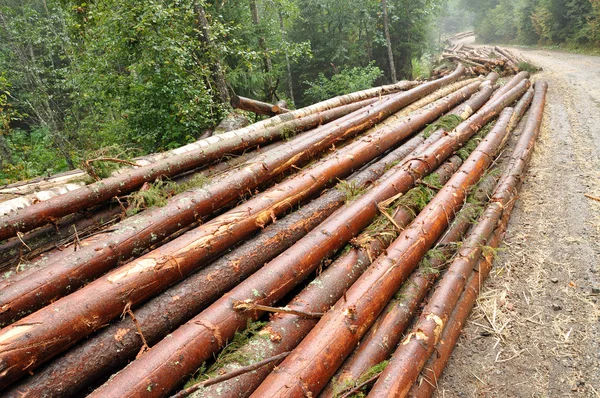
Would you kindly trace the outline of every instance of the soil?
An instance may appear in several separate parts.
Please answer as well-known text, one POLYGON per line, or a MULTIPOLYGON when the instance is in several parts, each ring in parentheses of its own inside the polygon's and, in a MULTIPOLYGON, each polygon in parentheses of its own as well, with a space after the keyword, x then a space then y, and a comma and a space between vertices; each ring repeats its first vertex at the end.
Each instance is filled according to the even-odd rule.
POLYGON ((544 69, 532 79, 549 81, 549 88, 542 130, 501 250, 495 263, 495 267, 482 292, 442 378, 438 382, 438 397, 600 397, 600 201, 586 196, 600 198, 600 57, 542 50, 512 49, 544 69))

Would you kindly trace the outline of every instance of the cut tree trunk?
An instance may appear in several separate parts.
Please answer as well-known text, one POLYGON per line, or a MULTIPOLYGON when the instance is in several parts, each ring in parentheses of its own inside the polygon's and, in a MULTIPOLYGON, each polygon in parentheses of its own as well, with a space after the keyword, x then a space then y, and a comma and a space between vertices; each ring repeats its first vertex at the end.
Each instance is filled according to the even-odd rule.
POLYGON ((492 173, 488 173, 477 185, 477 189, 473 195, 473 201, 468 201, 457 215, 454 221, 438 241, 435 246, 440 252, 430 259, 426 267, 422 266, 412 273, 411 277, 404 283, 393 299, 386 307, 361 341, 359 346, 344 363, 319 397, 326 398, 337 396, 345 392, 347 387, 354 387, 365 375, 372 368, 390 357, 417 310, 448 259, 453 255, 456 243, 461 241, 463 236, 467 231, 480 204, 485 203, 493 193, 498 177, 492 173))
MULTIPOLYGON (((52 264, 0 292, 0 323, 8 323, 21 317, 28 311, 42 307, 46 303, 71 291, 113 267, 116 263, 140 252, 200 218, 211 213, 237 198, 241 191, 254 188, 259 184, 295 166, 301 165, 320 152, 370 127, 408 104, 436 89, 444 81, 438 80, 433 84, 427 83, 407 92, 401 93, 380 104, 376 103, 355 114, 348 115, 333 125, 323 126, 306 136, 297 138, 259 156, 243 167, 221 176, 207 186, 185 192, 171 199, 165 207, 148 210, 113 227, 115 231, 108 236, 105 241, 87 246, 68 261, 52 264)), ((479 83, 473 83, 455 94, 447 101, 443 101, 432 111, 423 111, 421 117, 403 126, 405 132, 399 136, 389 129, 383 129, 379 148, 363 138, 357 145, 368 149, 344 159, 338 159, 335 155, 331 157, 332 169, 328 169, 328 162, 321 166, 319 176, 308 176, 304 173, 288 191, 276 191, 281 201, 273 203, 271 199, 258 199, 268 211, 286 211, 289 204, 316 193, 328 183, 330 178, 338 178, 349 174, 353 168, 362 165, 358 159, 366 162, 409 135, 442 112, 448 111, 446 107, 450 102, 454 105, 476 90, 479 83), (304 192, 299 186, 306 187, 304 192)), ((245 219, 245 228, 239 228, 240 238, 267 224, 272 218, 270 213, 262 213, 255 206, 252 211, 257 222, 245 219)), ((220 242, 234 242, 231 233, 228 239, 223 240, 223 226, 219 223, 225 218, 221 217, 212 224, 220 233, 220 242)), ((214 256, 219 253, 211 246, 206 246, 205 255, 214 256)), ((242 217, 236 212, 226 224, 233 224, 242 217)), ((463 69, 459 68, 447 82, 458 78, 463 69)), ((357 149, 343 149, 350 152, 357 149)), ((228 247, 221 246, 220 251, 228 247)))
MULTIPOLYGON (((279 367, 279 371, 270 375, 251 396, 297 396, 307 391, 316 394, 322 389, 345 358, 353 349, 380 312, 427 251, 444 231, 453 215, 462 205, 469 187, 478 181, 506 136, 505 129, 495 128, 436 197, 388 249, 387 254, 377 259, 365 274, 360 277, 345 295, 345 300, 337 303, 334 309, 328 312, 311 332, 279 367), (329 344, 335 340, 336 345, 329 344)), ((529 81, 520 84, 504 96, 487 104, 448 135, 424 151, 420 157, 405 164, 402 171, 419 169, 432 160, 442 158, 446 149, 453 151, 463 143, 506 106, 521 96, 529 86, 529 81)), ((502 119, 508 121, 506 114, 502 119)))
MULTIPOLYGON (((330 265, 285 307, 299 312, 325 312, 335 303, 371 263, 373 259, 381 254, 401 229, 407 226, 415 216, 416 204, 402 202, 400 206, 392 204, 386 210, 396 209, 392 217, 394 224, 381 214, 362 234, 355 238, 349 251, 341 255, 330 265)), ((265 327, 236 353, 237 356, 253 362, 291 350, 296 347, 317 323, 318 319, 308 319, 299 315, 278 314, 273 316, 265 327)), ((283 358, 278 362, 249 373, 208 388, 202 389, 199 395, 203 397, 224 397, 239 398, 249 396, 283 358)), ((446 183, 462 163, 461 157, 453 156, 434 172, 437 177, 435 183, 440 186, 446 183)), ((244 363, 228 363, 220 369, 215 369, 218 373, 233 371, 245 365, 244 363)))
POLYGON ((530 139, 537 136, 545 99, 546 85, 542 83, 536 85, 536 93, 532 107, 532 113, 521 137, 515 148, 513 156, 483 214, 464 242, 458 254, 434 292, 413 330, 395 352, 390 362, 370 392, 373 397, 402 397, 406 396, 438 342, 451 313, 458 300, 473 269, 483 252, 483 248, 487 243, 502 218, 503 211, 510 206, 516 195, 516 190, 522 177, 528 157, 535 141, 530 139))
POLYGON ((283 135, 290 135, 348 115, 351 111, 362 113, 361 107, 352 104, 346 106, 282 123, 267 130, 256 131, 252 133, 237 134, 235 131, 212 137, 195 143, 199 149, 167 158, 159 162, 140 167, 100 181, 81 188, 22 209, 10 214, 0 222, 0 240, 14 236, 19 232, 25 232, 55 221, 59 218, 80 210, 85 209, 111 199, 115 196, 126 194, 138 189, 146 182, 153 181, 161 177, 170 177, 184 172, 219 159, 224 155, 241 152, 249 148, 268 143, 282 138, 283 135))
POLYGON ((284 107, 263 102, 235 95, 231 97, 231 105, 233 108, 240 109, 252 112, 258 114, 273 116, 279 114, 291 112, 284 107))
MULTIPOLYGON (((250 300, 263 305, 272 305, 282 298, 296 285, 317 268, 323 259, 329 257, 372 221, 378 210, 377 203, 386 200, 399 193, 408 191, 418 178, 431 172, 475 132, 469 123, 467 134, 463 129, 463 141, 455 134, 448 136, 441 147, 435 144, 417 160, 412 160, 401 166, 395 166, 381 179, 380 183, 351 203, 343 207, 290 248, 212 305, 173 333, 171 338, 163 340, 94 393, 95 396, 133 396, 146 391, 151 386, 151 396, 162 396, 177 386, 189 374, 195 371, 203 361, 209 358, 233 336, 236 330, 245 327, 248 319, 256 319, 260 314, 259 310, 241 313, 232 309, 232 302, 250 300)), ((488 120, 497 114, 497 108, 513 100, 527 89, 528 82, 524 82, 501 100, 495 102, 493 107, 482 108, 484 114, 476 117, 478 121, 488 120)), ((418 115, 412 115, 406 122, 414 122, 418 115)))
MULTIPOLYGON (((306 234, 338 208, 345 203, 347 193, 340 189, 332 189, 300 209, 264 229, 259 235, 197 273, 191 276, 135 310, 135 317, 148 344, 154 344, 175 328, 188 320, 206 306, 225 293, 306 234)), ((19 397, 26 391, 33 395, 71 396, 76 394, 94 381, 107 376, 124 365, 142 349, 143 343, 132 320, 129 317, 106 328, 39 371, 5 395, 19 397)), ((370 185, 392 165, 404 158, 419 144, 419 140, 412 139, 348 181, 359 190, 370 185)))
MULTIPOLYGON (((125 306, 137 304, 188 274, 241 239, 271 222, 273 217, 286 211, 296 203, 315 194, 333 179, 342 177, 352 170, 379 155, 476 91, 480 83, 476 82, 408 118, 402 119, 391 126, 383 126, 333 154, 284 184, 280 184, 253 199, 152 252, 135 260, 95 281, 84 288, 0 331, 0 342, 5 335, 6 345, 13 348, 0 354, 0 361, 12 364, 0 380, 0 385, 23 374, 26 370, 35 367, 103 325, 109 320, 121 314, 125 306), (30 340, 50 342, 42 346, 30 347, 30 340), (48 336, 62 336, 58 340, 48 336), (69 308, 63 312, 57 307, 69 308), (25 357, 22 350, 28 353, 25 357)), ((260 175, 283 171, 299 159, 291 159, 281 147, 274 153, 255 161, 256 167, 236 170, 235 177, 255 181, 260 175)), ((350 125, 339 123, 334 127, 341 135, 358 132, 398 110, 403 101, 409 101, 403 93, 385 102, 385 106, 375 107, 364 119, 352 120, 350 125)), ((326 139, 306 138, 297 144, 291 143, 292 148, 302 155, 304 146, 316 151, 329 147, 336 139, 327 134, 326 139)), ((229 178, 221 180, 225 188, 235 193, 240 191, 229 178)), ((28 305, 37 306, 37 294, 30 291, 28 305)), ((44 281, 44 289, 37 292, 49 293, 57 287, 44 281)), ((177 223, 176 217, 180 217, 184 210, 178 209, 168 223, 177 223)), ((85 265, 88 272, 97 273, 98 267, 91 268, 88 261, 85 265)), ((26 301, 22 295, 15 295, 13 302, 26 301)), ((205 188, 201 193, 215 199, 210 190, 205 188)), ((164 215, 166 207, 158 210, 164 215)))

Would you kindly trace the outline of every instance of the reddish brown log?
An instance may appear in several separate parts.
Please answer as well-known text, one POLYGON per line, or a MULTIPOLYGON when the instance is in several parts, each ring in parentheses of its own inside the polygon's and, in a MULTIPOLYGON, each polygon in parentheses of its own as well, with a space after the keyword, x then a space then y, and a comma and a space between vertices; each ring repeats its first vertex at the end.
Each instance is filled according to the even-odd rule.
POLYGON ((347 360, 318 397, 325 398, 337 396, 341 388, 348 386, 354 386, 361 377, 374 366, 390 357, 417 310, 439 273, 430 271, 441 269, 454 251, 456 243, 462 240, 463 235, 467 232, 477 208, 478 204, 487 202, 488 198, 492 195, 498 178, 494 173, 490 173, 479 182, 473 196, 474 202, 467 202, 463 207, 452 224, 437 242, 436 246, 440 251, 441 256, 437 256, 431 259, 426 270, 420 268, 415 271, 396 294, 396 298, 388 304, 379 317, 361 341, 358 347, 347 360))
POLYGON ((502 177, 494 194, 479 221, 465 240, 456 258, 443 278, 429 301, 416 325, 400 346, 370 393, 374 397, 404 397, 416 380, 423 366, 433 351, 440 338, 452 310, 456 304, 474 267, 502 217, 503 210, 508 207, 516 196, 516 189, 521 178, 526 164, 523 158, 530 154, 533 145, 530 138, 537 136, 545 97, 546 84, 537 84, 532 107, 532 117, 528 118, 526 129, 515 149, 515 155, 502 177), (525 155, 519 156, 524 151, 525 155))
MULTIPOLYGON (((466 286, 465 290, 462 294, 442 334, 440 341, 436 347, 435 353, 431 356, 425 365, 421 376, 422 380, 417 381, 408 392, 407 396, 418 398, 427 398, 432 396, 437 386, 437 382, 447 363, 464 325, 468 317, 483 283, 491 270, 494 257, 491 250, 480 258, 466 286)), ((502 240, 506 225, 504 222, 497 227, 489 241, 488 246, 493 249, 498 247, 502 240)))
MULTIPOLYGON (((297 396, 307 391, 317 395, 371 325, 374 320, 427 251, 445 230, 456 211, 461 207, 469 188, 478 181, 506 136, 505 127, 512 113, 512 108, 502 113, 496 126, 486 137, 461 168, 413 222, 387 250, 386 255, 380 256, 346 293, 344 301, 340 300, 333 309, 326 314, 311 332, 279 367, 277 371, 270 374, 254 393, 253 397, 272 396, 297 396), (329 344, 335 340, 336 345, 329 344)), ((529 82, 524 82, 501 100, 487 104, 468 120, 462 123, 450 134, 431 146, 422 156, 439 155, 440 150, 464 134, 469 137, 488 120, 499 112, 504 105, 512 102, 526 91, 529 82)), ((404 167, 418 167, 408 162, 404 167)), ((424 164, 421 156, 418 164, 424 164)))
MULTIPOLYGON (((535 86, 535 92, 529 116, 514 150, 510 161, 495 193, 491 200, 496 206, 501 215, 494 231, 487 244, 492 247, 498 247, 507 224, 528 164, 531 158, 534 146, 538 136, 544 109, 547 86, 547 82, 537 82, 535 86)), ((432 395, 436 383, 432 383, 439 378, 449 358, 463 325, 468 316, 482 284, 492 267, 493 253, 489 253, 480 259, 474 273, 471 277, 467 287, 458 301, 437 345, 437 354, 431 356, 426 365, 423 375, 426 380, 413 386, 410 391, 409 396, 427 397, 432 395)))
MULTIPOLYGON (((458 79, 464 69, 460 66, 452 76, 422 85, 412 90, 398 94, 382 103, 375 103, 332 124, 323 126, 306 136, 300 137, 260 156, 244 167, 222 176, 208 186, 188 191, 173 198, 166 207, 152 209, 129 219, 114 227, 115 231, 108 236, 105 242, 89 246, 66 261, 49 265, 42 270, 0 292, 0 324, 6 324, 81 286, 85 282, 107 271, 117 263, 142 251, 173 233, 239 197, 240 193, 308 160, 313 156, 339 142, 375 124, 408 104, 447 83, 458 79)), ((352 168, 336 169, 333 173, 329 172, 327 181, 316 179, 322 185, 313 185, 314 190, 323 187, 331 178, 342 177, 350 172, 352 168)), ((407 135, 394 136, 388 132, 387 149, 407 135)), ((263 214, 254 228, 267 223, 271 216, 263 214)), ((379 148, 375 148, 367 161, 380 154, 379 148)), ((362 165, 351 160, 345 164, 355 167, 362 165)), ((303 193, 307 195, 314 194, 315 190, 303 193)), ((461 100, 464 93, 453 98, 461 100)), ((307 179, 314 184, 313 176, 307 179)), ((408 129, 406 135, 415 131, 408 129)))
MULTIPOLYGON (((265 305, 271 305, 279 300, 296 285, 317 268, 322 259, 330 256, 371 221, 378 211, 376 204, 410 188, 416 179, 428 173, 437 166, 474 133, 479 122, 487 121, 498 113, 498 107, 513 101, 527 89, 529 82, 524 82, 508 95, 490 106, 486 106, 461 129, 462 134, 456 132, 441 140, 442 145, 433 144, 419 159, 391 169, 386 178, 357 200, 339 210, 313 231, 204 311, 174 332, 172 338, 164 339, 143 356, 136 360, 95 393, 96 396, 133 396, 146 391, 151 386, 153 396, 162 396, 172 389, 223 345, 227 339, 232 337, 237 329, 245 327, 247 320, 256 318, 259 313, 239 313, 232 309, 231 302, 251 299, 265 305), (174 357, 178 363, 174 367, 174 357)), ((410 122, 416 120, 412 115, 410 122)))
MULTIPOLYGON (((417 113, 413 117, 400 120, 396 124, 378 129, 331 155, 327 159, 300 173, 285 184, 281 184, 158 249, 104 276, 86 287, 55 303, 0 331, 0 342, 11 349, 0 353, 0 362, 11 364, 0 381, 0 385, 22 374, 27 370, 40 364, 120 314, 125 306, 139 303, 203 265, 205 261, 228 248, 233 244, 271 221, 273 217, 286 211, 299 201, 315 194, 332 179, 342 177, 353 169, 380 154, 429 122, 438 115, 477 90, 479 83, 473 84, 417 113), (30 341, 48 341, 45 345, 31 348, 30 341), (62 336, 57 339, 49 336, 62 336)), ((255 179, 259 175, 276 171, 272 169, 265 172, 266 160, 253 167, 237 170, 235 175, 255 179)), ((280 170, 290 166, 298 159, 289 159, 282 149, 271 156, 281 160, 280 170)), ((313 151, 332 138, 318 140, 304 139, 295 147, 310 146, 313 151)), ((376 108, 362 126, 384 117, 388 110, 387 105, 384 109, 376 108)), ((396 107, 405 97, 400 93, 397 98, 386 101, 396 107)), ((230 179, 221 183, 224 188, 237 192, 230 179)), ((346 132, 358 130, 355 124, 349 126, 337 126, 346 132)), ((411 93, 427 91, 421 87, 411 93)), ((44 287, 53 288, 44 281, 44 287)), ((14 300, 23 300, 19 295, 14 300)))
MULTIPOLYGON (((173 329, 188 320, 209 304, 239 283, 311 230, 345 202, 346 194, 343 190, 332 189, 299 210, 267 227, 255 238, 151 300, 135 311, 135 316, 147 342, 153 345, 173 329)), ((7 397, 37 396, 48 394, 54 397, 76 395, 93 382, 106 377, 123 366, 142 349, 142 341, 132 320, 128 317, 103 330, 71 350, 6 393, 7 397)), ((415 137, 348 181, 358 188, 366 187, 377 179, 392 165, 407 156, 421 141, 415 137)))
POLYGON ((86 212, 82 214, 73 215, 61 220, 56 225, 48 225, 33 231, 19 238, 18 237, 12 238, 0 245, 0 269, 12 266, 21 263, 25 263, 22 267, 18 267, 20 271, 30 268, 28 263, 35 261, 34 258, 43 253, 56 247, 61 247, 74 240, 76 230, 80 239, 84 239, 88 234, 113 224, 119 220, 122 209, 116 205, 108 205, 103 208, 92 210, 91 214, 86 212))
POLYGON ((520 72, 517 74, 510 80, 492 95, 492 100, 498 98, 503 95, 509 91, 522 81, 528 78, 530 73, 526 72, 520 72))
POLYGON ((282 106, 271 104, 256 100, 236 95, 231 97, 231 106, 235 109, 239 109, 252 112, 258 114, 272 116, 279 114, 291 112, 289 110, 282 106))
MULTIPOLYGON (((200 149, 167 158, 158 162, 127 171, 76 190, 27 207, 4 217, 0 225, 0 240, 15 236, 17 231, 25 232, 52 222, 71 213, 94 206, 117 196, 129 193, 139 188, 146 182, 155 180, 160 177, 170 177, 219 159, 225 154, 238 153, 250 148, 280 139, 282 135, 310 129, 354 112, 363 114, 365 103, 356 103, 279 124, 268 129, 246 133, 244 129, 211 137, 194 144, 200 149)), ((377 100, 364 100, 371 103, 377 100)))
MULTIPOLYGON (((399 207, 392 216, 395 226, 381 215, 372 225, 375 230, 363 233, 354 240, 354 247, 339 257, 288 304, 285 308, 305 312, 325 312, 334 304, 369 265, 393 240, 395 227, 403 228, 408 225, 413 218, 416 205, 411 204, 409 208, 399 207)), ((259 332, 259 336, 254 338, 238 351, 240 358, 248 358, 252 361, 271 356, 293 349, 311 331, 318 319, 308 319, 298 316, 280 314, 272 317, 267 325, 259 332)), ((203 389, 200 394, 204 397, 247 397, 262 382, 278 363, 272 365, 221 384, 211 388, 203 389)), ((453 156, 435 171, 438 183, 442 185, 446 183, 462 162, 459 157, 453 156)), ((228 363, 222 370, 231 371, 243 366, 241 363, 228 363)))

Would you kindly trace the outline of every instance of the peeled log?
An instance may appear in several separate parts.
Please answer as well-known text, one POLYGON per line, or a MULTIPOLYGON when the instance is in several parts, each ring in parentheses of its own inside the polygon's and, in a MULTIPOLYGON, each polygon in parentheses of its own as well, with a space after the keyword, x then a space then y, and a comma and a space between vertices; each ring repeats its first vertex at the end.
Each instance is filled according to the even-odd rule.
POLYGON ((234 108, 252 112, 258 114, 273 116, 279 114, 291 112, 289 110, 282 106, 270 104, 268 103, 239 96, 231 96, 231 106, 234 108))
MULTIPOLYGON (((328 384, 326 388, 318 397, 323 398, 338 396, 337 392, 344 386, 353 386, 373 367, 390 357, 424 298, 439 274, 434 272, 426 272, 423 268, 415 270, 399 291, 395 294, 396 298, 389 303, 361 341, 359 346, 346 360, 336 375, 328 384)), ((457 215, 454 221, 438 241, 435 246, 440 248, 440 254, 431 259, 427 269, 440 269, 451 256, 455 248, 455 244, 461 240, 471 224, 471 220, 479 203, 485 203, 492 194, 498 177, 493 174, 488 174, 478 183, 477 188, 473 195, 474 202, 467 202, 457 215)))
POLYGON ((503 175, 494 194, 479 221, 465 240, 458 254, 423 311, 419 321, 395 353, 392 359, 371 391, 372 397, 405 397, 439 340, 452 310, 459 298, 475 264, 481 256, 483 249, 502 217, 504 209, 510 206, 516 195, 516 189, 523 174, 525 162, 519 155, 524 151, 526 157, 533 145, 531 138, 537 136, 545 97, 546 85, 537 83, 532 108, 532 117, 528 118, 525 130, 515 149, 516 154, 503 175))
MULTIPOLYGON (((334 304, 369 265, 393 240, 390 230, 394 230, 394 227, 404 228, 413 220, 415 204, 412 208, 398 207, 392 217, 395 222, 395 227, 386 217, 380 216, 360 235, 352 243, 355 247, 342 254, 293 299, 286 307, 297 311, 317 313, 325 312, 334 304), (385 234, 377 234, 382 230, 385 234)), ((255 361, 291 350, 305 337, 316 324, 317 320, 290 314, 275 314, 260 332, 240 349, 236 354, 241 358, 247 358, 255 361)), ((200 389, 198 395, 204 397, 229 397, 233 398, 248 397, 280 361, 270 365, 207 388, 200 389)), ((446 183, 463 161, 457 156, 453 156, 435 171, 440 186, 446 183)), ((239 363, 229 363, 221 369, 216 370, 220 373, 224 370, 229 372, 243 366, 239 363)))
MULTIPOLYGON (((164 337, 167 333, 188 320, 202 309, 246 278, 311 230, 345 202, 346 192, 333 188, 295 212, 267 227, 257 236, 197 273, 192 275, 135 310, 135 316, 148 343, 152 345, 164 337)), ((131 318, 127 317, 99 332, 37 372, 7 393, 7 397, 37 396, 48 394, 54 397, 75 395, 96 380, 109 375, 123 366, 142 349, 142 341, 131 318)), ((407 156, 420 142, 412 139, 348 181, 359 189, 372 183, 392 165, 407 156)))
MULTIPOLYGON (((465 68, 459 67, 451 76, 424 84, 412 90, 398 94, 382 103, 375 103, 341 119, 334 124, 328 124, 282 145, 255 158, 248 164, 228 174, 222 175, 208 186, 188 191, 173 198, 164 207, 151 209, 128 219, 114 227, 115 231, 103 241, 88 246, 63 262, 50 264, 26 279, 17 282, 0 292, 0 324, 5 325, 81 286, 85 282, 111 269, 117 262, 134 256, 173 233, 220 208, 239 197, 240 192, 257 187, 261 183, 297 165, 302 164, 325 149, 366 129, 407 105, 443 85, 459 78, 465 68)), ((326 171, 331 178, 342 177, 352 169, 326 171)), ((393 145, 406 136, 387 136, 388 145, 393 145)), ((268 222, 269 216, 263 214, 255 228, 268 222)), ((463 100, 463 96, 454 96, 456 101, 463 100)), ((376 156, 382 152, 371 152, 371 156, 376 156)), ((354 162, 351 166, 362 165, 354 162)), ((439 112, 448 110, 442 107, 439 112)), ((72 193, 90 188, 86 187, 72 193)))
MULTIPOLYGON (((528 164, 531 158, 536 141, 539 134, 544 108, 547 89, 547 83, 539 80, 535 85, 533 100, 528 118, 508 164, 494 195, 491 199, 492 206, 488 206, 481 222, 491 223, 495 215, 499 213, 494 231, 490 236, 487 244, 492 247, 497 247, 501 241, 501 237, 506 227, 528 164)), ((441 336, 441 340, 445 343, 439 347, 437 355, 433 355, 429 360, 424 375, 430 378, 430 371, 435 375, 435 381, 439 377, 448 360, 461 329, 469 314, 480 287, 487 276, 492 265, 493 255, 482 256, 478 267, 473 268, 480 271, 472 276, 465 291, 456 303, 456 307, 441 336)), ((422 397, 430 396, 433 392, 433 388, 423 385, 411 387, 411 395, 422 397)))
MULTIPOLYGON (((169 157, 158 162, 132 169, 114 176, 21 209, 10 214, 0 222, 0 240, 15 236, 17 232, 25 232, 52 222, 67 215, 101 203, 114 197, 129 193, 139 188, 146 182, 162 177, 171 177, 219 159, 228 154, 242 152, 246 149, 281 139, 282 135, 310 129, 354 112, 363 114, 366 102, 348 105, 279 124, 268 129, 245 133, 243 129, 210 137, 194 144, 197 149, 169 157)), ((365 100, 371 103, 377 100, 365 100)))
MULTIPOLYGON (((314 395, 321 391, 345 358, 350 353, 395 292, 406 279, 426 252, 444 231, 453 215, 462 205, 468 189, 477 182, 492 160, 493 155, 505 138, 506 131, 496 127, 486 137, 465 163, 440 192, 388 249, 386 255, 380 256, 346 293, 344 301, 339 301, 334 308, 325 315, 311 332, 279 367, 277 372, 271 373, 253 394, 252 397, 274 396, 283 397, 300 395, 307 391, 314 395), (329 343, 336 340, 335 346, 329 343)), ((528 88, 530 82, 522 82, 503 97, 487 104, 470 118, 425 151, 417 160, 408 162, 402 167, 412 171, 439 158, 446 149, 455 150, 459 143, 463 143, 506 106, 522 95, 528 88)), ((505 114, 500 120, 508 122, 509 115, 505 114)))
MULTIPOLYGON (((162 396, 171 390, 199 367, 202 361, 208 359, 227 342, 239 328, 245 327, 248 319, 256 319, 260 313, 252 311, 241 313, 232 309, 232 301, 254 300, 258 304, 273 305, 318 267, 322 259, 330 256, 361 230, 369 224, 378 211, 376 204, 411 188, 416 179, 432 171, 475 132, 470 124, 459 138, 457 133, 446 137, 442 146, 435 144, 418 159, 393 168, 383 177, 379 184, 350 204, 340 209, 314 230, 215 303, 173 333, 171 338, 163 340, 131 364, 93 394, 98 397, 133 396, 147 392, 150 385, 151 396, 162 396)), ((494 103, 493 107, 483 107, 475 118, 477 123, 486 121, 495 116, 504 102, 512 102, 528 88, 528 82, 523 82, 506 97, 494 103)), ((412 116, 407 121, 414 122, 416 117, 412 116)))
MULTIPOLYGON (((253 199, 152 252, 139 258, 93 282, 84 288, 0 331, 0 342, 11 348, 0 353, 0 362, 8 365, 4 377, 0 379, 0 387, 42 363, 122 313, 125 306, 139 303, 202 266, 207 261, 257 229, 269 223, 274 215, 286 211, 297 202, 316 193, 332 179, 339 177, 385 151, 477 90, 480 83, 476 82, 408 118, 404 119, 389 127, 385 126, 330 155, 327 159, 300 173, 286 185, 280 184, 253 199), (31 341, 44 341, 49 343, 40 346, 31 347, 31 341)), ((426 92, 434 88, 424 85, 406 95, 402 94, 385 102, 384 110, 377 106, 362 125, 337 126, 342 132, 359 131, 385 116, 417 93, 426 92)), ((270 157, 283 163, 279 167, 264 169, 266 161, 256 162, 256 167, 236 170, 234 176, 254 180, 259 176, 289 168, 298 159, 290 159, 282 149, 283 145, 270 157)), ((308 145, 314 152, 322 145, 329 146, 332 139, 329 134, 326 138, 316 142, 314 137, 306 138, 292 148, 299 151, 308 145)), ((222 181, 220 186, 234 194, 238 192, 230 178, 222 181)), ((36 305, 36 294, 29 294, 30 305, 36 305)), ((45 281, 44 290, 50 291, 56 287, 45 281)), ((180 209, 172 218, 181 216, 186 210, 180 209)), ((168 206, 158 209, 163 218, 168 206)), ((458 77, 464 68, 460 68, 450 80, 458 77)), ((207 200, 219 200, 210 195, 207 200)), ((16 296, 15 300, 23 300, 23 296, 16 296)), ((88 272, 98 272, 94 267, 88 272)), ((170 218, 169 223, 178 223, 170 218)), ((203 194, 211 194, 205 190, 203 194)))

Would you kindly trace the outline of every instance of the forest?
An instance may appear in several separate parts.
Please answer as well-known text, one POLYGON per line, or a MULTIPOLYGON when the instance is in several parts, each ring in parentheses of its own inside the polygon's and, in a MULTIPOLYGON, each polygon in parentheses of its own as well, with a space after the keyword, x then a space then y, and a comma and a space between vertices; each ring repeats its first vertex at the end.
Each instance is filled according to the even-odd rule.
POLYGON ((0 184, 76 168, 86 159, 104 156, 126 158, 171 149, 196 140, 203 132, 214 127, 230 111, 229 95, 237 94, 264 101, 285 100, 294 109, 334 96, 402 79, 427 78, 432 63, 443 46, 441 36, 474 27, 480 41, 531 44, 575 43, 587 47, 600 44, 600 0, 347 0, 245 0, 237 1, 165 0, 135 1, 131 0, 77 1, 55 0, 1 0, 0 9, 0 184))

